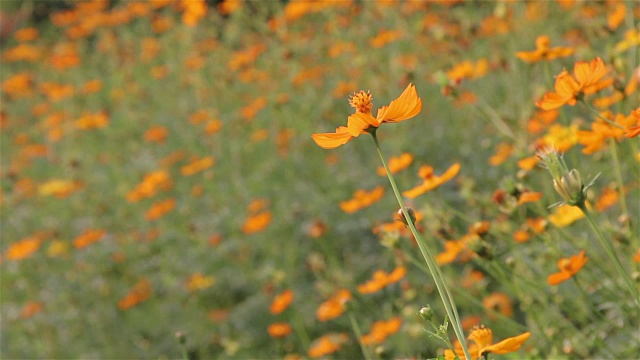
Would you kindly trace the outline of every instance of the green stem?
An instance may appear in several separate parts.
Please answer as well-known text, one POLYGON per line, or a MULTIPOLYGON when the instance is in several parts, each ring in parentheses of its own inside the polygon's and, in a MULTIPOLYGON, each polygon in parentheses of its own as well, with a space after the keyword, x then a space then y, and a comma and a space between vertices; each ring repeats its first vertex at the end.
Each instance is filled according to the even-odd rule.
POLYGON ((581 103, 595 116, 604 121, 612 126, 622 129, 626 129, 624 127, 604 117, 588 103, 586 101, 582 100, 581 99, 581 103))
MULTIPOLYGON (((618 188, 621 208, 624 215, 629 217, 629 214, 626 203, 624 187, 620 164, 617 152, 617 144, 613 138, 609 138, 609 145, 611 156, 613 160, 616 180, 618 184, 618 188)), ((626 223, 629 227, 631 223, 627 221, 626 223)))
POLYGON ((362 341, 362 333, 360 329, 354 316, 352 311, 348 312, 351 325, 355 335, 359 344, 365 360, 371 359, 370 358, 367 349, 365 345, 362 341))
POLYGON ((615 253, 611 242, 606 239, 593 218, 590 212, 587 208, 584 201, 583 201, 577 205, 585 215, 588 220, 598 239, 617 270, 624 280, 630 292, 635 303, 640 306, 640 303, 637 294, 637 290, 633 283, 633 282, 629 275, 624 269, 615 253))
POLYGON ((465 340, 464 334, 459 316, 452 296, 447 287, 440 269, 432 255, 428 251, 426 243, 416 228, 408 211, 389 168, 384 159, 375 131, 374 130, 371 134, 375 143, 377 150, 390 182, 391 186, 410 229, 418 245, 433 278, 449 318, 452 322, 454 331, 462 346, 464 354, 467 359, 471 359, 465 340))

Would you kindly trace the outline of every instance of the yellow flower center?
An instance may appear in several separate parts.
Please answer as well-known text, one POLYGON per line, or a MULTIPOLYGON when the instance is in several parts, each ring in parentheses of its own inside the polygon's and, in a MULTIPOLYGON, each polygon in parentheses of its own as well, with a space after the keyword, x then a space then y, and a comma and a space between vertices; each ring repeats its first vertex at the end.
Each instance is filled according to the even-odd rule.
POLYGON ((570 259, 569 259, 564 258, 560 260, 558 266, 561 271, 563 271, 567 272, 571 270, 571 263, 570 259))
POLYGON ((492 345, 493 337, 492 330, 481 326, 482 327, 477 327, 472 330, 468 338, 476 343, 480 348, 484 348, 492 345))
POLYGON ((356 113, 360 113, 371 114, 372 104, 372 96, 370 92, 366 92, 362 90, 352 95, 349 102, 352 107, 356 109, 356 113))

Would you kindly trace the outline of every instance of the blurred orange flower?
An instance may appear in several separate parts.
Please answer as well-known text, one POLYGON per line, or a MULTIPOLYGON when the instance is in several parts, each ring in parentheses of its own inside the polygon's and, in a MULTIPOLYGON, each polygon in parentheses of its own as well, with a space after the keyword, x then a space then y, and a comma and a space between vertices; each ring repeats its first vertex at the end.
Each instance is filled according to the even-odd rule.
POLYGON ((5 253, 5 257, 9 260, 15 261, 19 261, 25 259, 29 257, 37 251, 40 247, 42 240, 36 236, 32 236, 13 243, 8 248, 5 253))
POLYGON ((282 293, 276 296, 273 300, 270 307, 270 312, 275 315, 275 314, 279 314, 286 310, 293 300, 294 296, 292 290, 288 289, 282 293))
POLYGON ((316 317, 320 322, 325 322, 340 316, 345 310, 345 304, 350 300, 352 296, 350 292, 345 289, 341 289, 332 296, 318 307, 316 311, 316 317))
POLYGON ((493 319, 497 318, 495 313, 496 311, 506 317, 511 317, 513 314, 513 310, 512 303, 510 299, 507 294, 500 292, 494 292, 484 298, 482 302, 484 308, 489 312, 489 317, 493 319))
POLYGON ((361 209, 369 206, 373 204, 381 199, 384 193, 384 189, 381 185, 368 192, 362 189, 355 191, 352 198, 345 201, 341 201, 339 205, 341 209, 345 212, 350 214, 355 212, 361 209))
POLYGON ((339 350, 344 342, 348 339, 348 335, 341 333, 339 334, 331 334, 325 335, 314 341, 311 346, 308 352, 308 356, 311 358, 315 358, 322 357, 335 352, 339 350))
POLYGON ((402 195, 412 199, 436 188, 443 184, 457 175, 460 169, 460 163, 455 163, 440 176, 434 175, 432 166, 425 165, 420 168, 418 174, 423 179, 423 183, 409 190, 403 192, 402 195))
POLYGON ((145 218, 150 221, 156 220, 156 219, 160 218, 170 212, 175 208, 176 203, 175 199, 171 198, 153 203, 151 207, 145 214, 145 218))
POLYGON ((600 57, 593 59, 590 63, 584 62, 576 62, 574 66, 574 76, 571 76, 565 69, 556 77, 555 86, 555 92, 549 92, 535 105, 545 110, 550 110, 558 108, 566 104, 573 106, 585 94, 589 94, 594 93, 602 88, 610 85, 613 81, 612 79, 608 80, 601 80, 606 75, 607 71, 606 66, 600 57))
POLYGON ((488 161, 491 166, 497 166, 505 162, 513 152, 514 148, 513 144, 503 143, 499 143, 496 150, 496 153, 490 157, 488 161))
POLYGON ((290 325, 286 323, 280 322, 282 323, 274 323, 269 325, 267 329, 268 334, 272 337, 275 338, 280 338, 288 336, 292 331, 292 329, 290 325))
POLYGON ((349 116, 346 127, 342 126, 336 129, 336 133, 325 133, 311 134, 315 143, 322 148, 329 149, 335 148, 345 144, 352 139, 364 133, 374 131, 383 123, 394 123, 406 120, 415 116, 421 111, 422 105, 422 100, 418 97, 414 84, 409 84, 402 94, 395 100, 392 101, 388 106, 384 106, 377 111, 377 115, 374 119, 371 112, 373 106, 371 102, 372 98, 371 94, 367 92, 361 91, 353 95, 350 100, 350 104, 356 111, 353 115, 349 116))
POLYGON ((536 50, 528 52, 524 51, 516 52, 516 57, 526 62, 533 63, 545 60, 551 60, 572 55, 574 52, 574 48, 556 47, 550 48, 550 41, 549 37, 545 35, 537 36, 535 43, 536 45, 536 50))
POLYGON ((362 336, 361 340, 364 345, 379 344, 383 342, 387 337, 396 333, 400 328, 402 321, 400 317, 395 317, 386 321, 382 320, 381 321, 377 321, 372 324, 370 333, 362 336))
POLYGON ((144 140, 148 142, 164 143, 165 140, 168 135, 168 130, 166 127, 162 126, 155 125, 148 129, 144 134, 144 140))
POLYGON ((21 318, 23 319, 27 319, 42 311, 44 308, 44 303, 39 301, 31 301, 26 303, 23 307, 21 311, 21 318))
POLYGON ((132 202, 136 202, 142 199, 154 196, 160 189, 167 190, 171 188, 172 184, 168 171, 163 170, 156 170, 145 175, 141 183, 136 186, 133 190, 127 193, 127 201, 132 202))
MULTIPOLYGON (((394 174, 408 167, 412 162, 415 157, 411 154, 406 152, 397 157, 391 157, 388 162, 388 166, 391 173, 394 174)), ((377 174, 381 176, 385 176, 387 175, 384 167, 382 166, 377 168, 377 174)))
POLYGON ((557 285, 569 279, 579 272, 584 265, 588 262, 589 258, 585 256, 585 250, 582 250, 579 254, 572 256, 569 258, 562 258, 557 262, 557 266, 560 271, 556 273, 549 275, 547 281, 549 285, 557 285))
POLYGON ((215 282, 215 278, 211 276, 206 276, 198 272, 193 274, 186 279, 184 287, 190 292, 193 292, 206 289, 212 286, 215 282))
POLYGON ((125 296, 125 297, 118 301, 118 308, 121 310, 126 310, 139 304, 149 299, 151 292, 151 285, 150 281, 146 279, 142 279, 142 280, 135 284, 125 296))
POLYGON ((245 221, 243 225, 242 230, 245 234, 250 234, 260 232, 266 229, 271 222, 272 218, 272 215, 270 211, 264 211, 259 213, 250 215, 245 221))
POLYGON ((601 115, 614 123, 618 124, 621 128, 615 126, 598 118, 593 122, 591 124, 591 130, 585 130, 577 131, 578 142, 586 147, 581 151, 586 155, 592 154, 604 147, 607 139, 611 138, 619 141, 625 137, 625 129, 629 128, 634 124, 635 120, 633 116, 626 116, 622 114, 616 114, 615 116, 609 111, 604 111, 601 115))
POLYGON ((183 176, 190 176, 198 173, 214 165, 216 160, 211 156, 207 156, 200 159, 195 158, 190 164, 185 165, 181 167, 180 171, 183 176))
POLYGON ((357 289, 359 293, 366 294, 373 293, 378 291, 382 289, 387 286, 397 282, 403 278, 406 274, 406 267, 400 266, 395 269, 388 275, 384 270, 377 270, 373 275, 371 279, 363 284, 358 285, 357 289))
POLYGON ((94 229, 92 230, 88 230, 76 237, 73 241, 74 247, 79 249, 83 248, 100 240, 101 240, 106 233, 106 231, 101 229, 94 229))

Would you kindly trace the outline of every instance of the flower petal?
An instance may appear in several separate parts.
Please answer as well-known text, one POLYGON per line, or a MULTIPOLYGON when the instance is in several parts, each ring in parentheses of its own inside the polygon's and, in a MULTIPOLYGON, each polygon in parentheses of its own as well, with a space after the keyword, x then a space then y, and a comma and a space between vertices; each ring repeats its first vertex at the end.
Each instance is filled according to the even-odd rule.
POLYGON ((557 272, 559 273, 555 273, 548 276, 547 283, 550 285, 557 285, 567 280, 573 276, 570 272, 557 272))
POLYGON ((421 111, 422 106, 422 102, 418 95, 415 87, 413 84, 409 84, 403 92, 397 99, 392 101, 388 106, 384 106, 378 110, 376 120, 377 118, 378 123, 387 122, 399 122, 415 116, 421 111))
POLYGON ((378 127, 379 125, 376 119, 369 114, 363 113, 356 113, 348 117, 347 125, 348 131, 351 136, 356 137, 363 133, 371 126, 378 127))
POLYGON ((503 354, 517 351, 526 340, 530 337, 531 333, 530 332, 526 332, 522 334, 514 337, 508 338, 486 348, 483 350, 496 354, 503 354))
POLYGON ((312 138, 317 145, 323 148, 328 149, 333 149, 345 144, 353 138, 349 133, 347 128, 342 126, 337 128, 335 133, 325 133, 311 134, 312 138))

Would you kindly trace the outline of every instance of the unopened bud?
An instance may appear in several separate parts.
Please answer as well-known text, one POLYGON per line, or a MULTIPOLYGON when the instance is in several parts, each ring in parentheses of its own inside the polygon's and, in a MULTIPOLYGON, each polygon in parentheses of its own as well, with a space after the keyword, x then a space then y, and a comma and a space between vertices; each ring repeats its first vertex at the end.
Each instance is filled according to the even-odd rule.
MULTIPOLYGON (((408 214, 410 218, 411 223, 414 224, 415 224, 416 218, 415 212, 410 208, 406 208, 408 214)), ((401 221, 407 226, 408 226, 408 222, 401 208, 398 210, 398 214, 400 217, 400 221, 401 221)))
POLYGON ((430 305, 426 305, 425 307, 421 308, 420 313, 421 317, 426 320, 430 322, 434 315, 434 314, 432 309, 431 309, 430 305))

